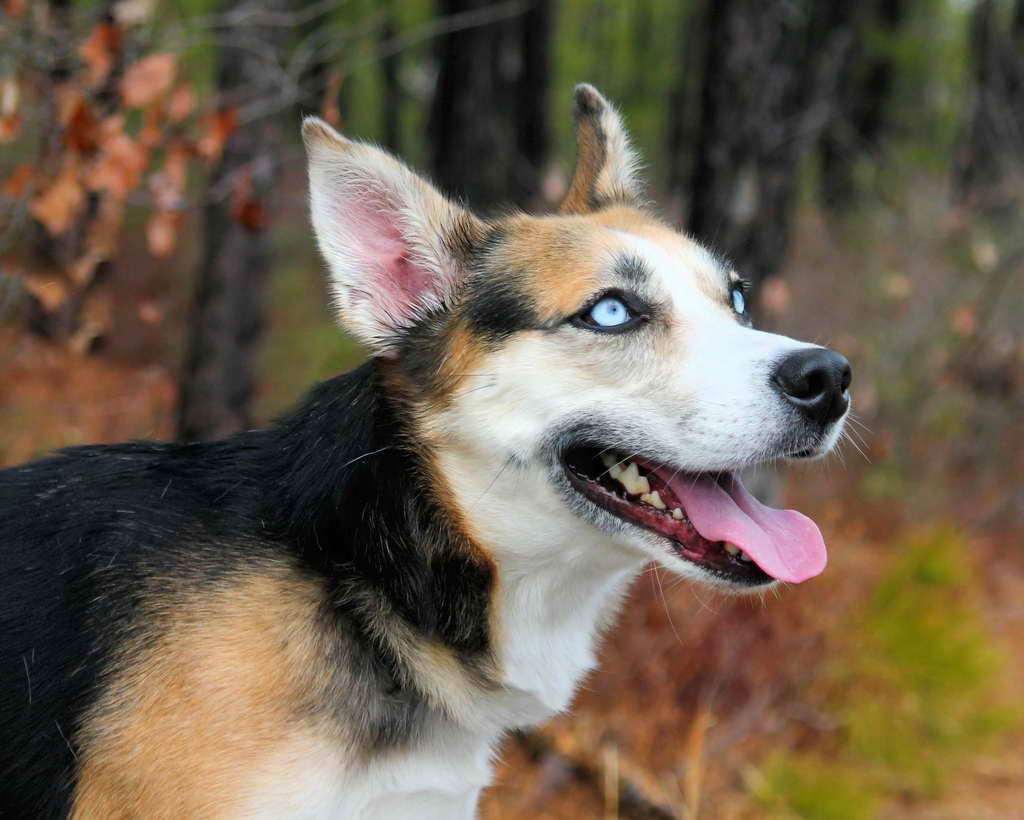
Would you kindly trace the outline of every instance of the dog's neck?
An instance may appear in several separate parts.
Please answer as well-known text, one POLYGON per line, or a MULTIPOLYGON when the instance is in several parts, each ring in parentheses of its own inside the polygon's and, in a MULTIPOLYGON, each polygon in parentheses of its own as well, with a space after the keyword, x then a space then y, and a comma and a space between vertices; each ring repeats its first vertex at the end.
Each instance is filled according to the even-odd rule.
POLYGON ((348 618, 347 624, 365 633, 378 667, 393 672, 397 685, 415 687, 427 703, 468 729, 490 733, 539 721, 567 707, 580 681, 594 665, 597 637, 613 616, 626 586, 643 565, 643 558, 623 551, 571 513, 539 468, 502 468, 485 446, 425 445, 406 425, 401 406, 389 398, 373 363, 314 389, 304 406, 266 435, 264 471, 270 478, 266 513, 275 530, 294 544, 303 561, 327 578, 334 605, 348 618))
MULTIPOLYGON (((502 573, 497 602, 501 631, 499 647, 500 666, 503 685, 531 694, 537 703, 538 713, 521 716, 528 723, 542 720, 568 708, 579 685, 596 664, 596 648, 601 633, 612 622, 626 588, 643 566, 640 560, 627 565, 601 566, 583 561, 575 567, 567 563, 549 564, 528 574, 502 573)), ((574 545, 562 544, 567 549, 574 545)))
POLYGON ((539 468, 495 466, 493 455, 467 447, 439 452, 441 470, 473 536, 496 561, 499 577, 494 601, 495 649, 502 686, 526 695, 534 714, 522 714, 522 723, 539 721, 567 708, 578 685, 595 664, 598 638, 614 617, 628 585, 644 566, 645 557, 624 551, 571 513, 539 468))

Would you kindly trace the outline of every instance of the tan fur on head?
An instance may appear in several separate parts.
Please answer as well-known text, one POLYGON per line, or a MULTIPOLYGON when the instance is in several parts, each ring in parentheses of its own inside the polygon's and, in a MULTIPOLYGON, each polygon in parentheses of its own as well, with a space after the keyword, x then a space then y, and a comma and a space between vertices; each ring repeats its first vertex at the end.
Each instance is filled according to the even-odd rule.
POLYGON ((579 84, 574 90, 574 117, 576 125, 577 159, 573 177, 568 192, 559 209, 564 214, 586 214, 610 203, 637 204, 640 192, 638 173, 638 159, 630 145, 628 136, 618 111, 590 84, 579 84))

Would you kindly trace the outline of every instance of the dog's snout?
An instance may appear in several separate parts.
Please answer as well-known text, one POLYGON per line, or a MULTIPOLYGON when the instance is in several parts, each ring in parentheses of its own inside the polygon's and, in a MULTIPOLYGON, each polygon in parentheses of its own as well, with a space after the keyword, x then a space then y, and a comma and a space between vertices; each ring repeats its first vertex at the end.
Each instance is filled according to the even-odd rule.
POLYGON ((849 405, 848 389, 852 376, 850 364, 844 356, 834 351, 823 348, 808 348, 789 354, 777 366, 773 376, 774 384, 786 400, 797 408, 807 417, 823 427, 839 419, 846 411, 849 405))

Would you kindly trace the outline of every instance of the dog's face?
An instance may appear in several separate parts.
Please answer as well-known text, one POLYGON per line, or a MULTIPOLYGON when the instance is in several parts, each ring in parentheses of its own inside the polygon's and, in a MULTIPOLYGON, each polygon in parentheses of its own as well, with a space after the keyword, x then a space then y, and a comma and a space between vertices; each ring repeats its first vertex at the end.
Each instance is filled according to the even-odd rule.
POLYGON ((771 459, 822 456, 837 442, 848 408, 849 367, 839 354, 750 327, 745 285, 727 263, 639 208, 633 156, 618 116, 596 91, 583 85, 576 93, 578 161, 572 184, 558 216, 515 215, 486 224, 456 207, 386 154, 346 141, 317 120, 308 122, 313 220, 330 268, 343 322, 411 386, 421 432, 438 449, 441 470, 469 523, 487 543, 521 532, 523 517, 540 538, 523 538, 531 547, 509 546, 510 557, 537 561, 546 546, 558 551, 574 538, 594 549, 649 557, 684 575, 735 588, 759 587, 776 580, 801 581, 824 568, 825 549, 815 524, 797 513, 766 508, 748 495, 734 471, 771 459))

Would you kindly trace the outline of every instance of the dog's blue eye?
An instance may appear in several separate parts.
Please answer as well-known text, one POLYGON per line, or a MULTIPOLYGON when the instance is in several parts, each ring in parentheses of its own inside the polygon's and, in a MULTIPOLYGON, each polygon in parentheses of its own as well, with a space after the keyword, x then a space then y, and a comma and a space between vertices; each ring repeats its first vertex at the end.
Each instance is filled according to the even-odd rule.
POLYGON ((742 288, 737 285, 732 289, 732 304, 734 309, 737 314, 742 315, 745 313, 746 307, 746 300, 742 288))
POLYGON ((596 303, 587 315, 592 323, 600 327, 615 327, 628 323, 632 318, 631 313, 625 304, 618 298, 611 296, 606 296, 596 303))

